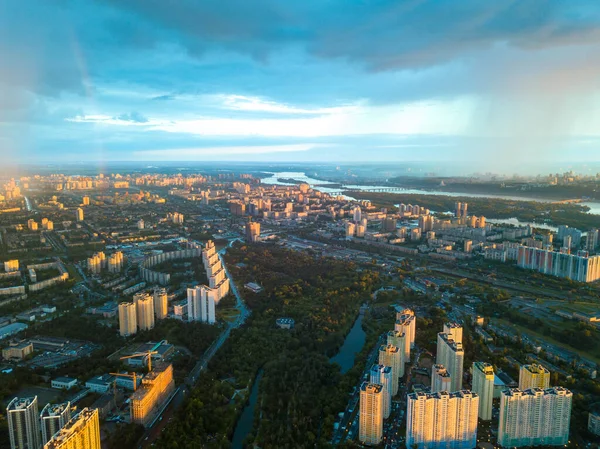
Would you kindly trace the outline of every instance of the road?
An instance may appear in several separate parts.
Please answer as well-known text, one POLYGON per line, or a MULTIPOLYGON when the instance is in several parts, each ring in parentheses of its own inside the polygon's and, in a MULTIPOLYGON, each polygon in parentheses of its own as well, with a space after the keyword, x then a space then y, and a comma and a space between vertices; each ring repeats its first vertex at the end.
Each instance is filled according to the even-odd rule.
POLYGON ((251 313, 245 304, 223 260, 222 255, 226 252, 227 248, 232 246, 237 239, 230 241, 228 246, 220 250, 218 254, 223 264, 226 274, 230 281, 230 290, 236 298, 236 306, 240 312, 238 318, 233 322, 227 323, 226 329, 222 332, 218 339, 214 341, 187 376, 185 380, 185 384, 181 387, 163 413, 162 416, 151 428, 147 429, 141 439, 140 448, 146 448, 153 445, 169 422, 173 419, 174 414, 183 403, 188 392, 195 384, 202 370, 206 369, 207 365, 229 337, 233 329, 238 328, 242 325, 251 313))
POLYGON ((33 211, 33 208, 31 202, 27 196, 22 197, 24 198, 26 209, 28 211, 33 211))
POLYGON ((387 336, 385 334, 380 336, 368 357, 363 374, 360 379, 356 388, 349 401, 343 416, 340 422, 340 427, 334 433, 332 440, 332 444, 338 444, 344 441, 348 436, 350 430, 353 430, 353 436, 357 435, 355 420, 359 409, 358 405, 360 398, 360 386, 362 382, 368 379, 370 369, 377 359, 378 358, 379 348, 386 340, 387 336))
POLYGON ((412 390, 412 370, 418 366, 422 351, 416 347, 410 351, 415 354, 412 364, 408 365, 405 372, 405 382, 400 386, 398 394, 399 400, 394 402, 394 408, 387 423, 384 423, 384 440, 386 447, 395 448, 399 447, 404 441, 404 436, 399 434, 399 431, 405 418, 405 414, 407 407, 407 394, 412 390))
MULTIPOLYGON (((567 294, 563 294, 547 289, 543 289, 538 287, 525 285, 512 281, 504 281, 470 273, 455 269, 434 268, 430 266, 430 270, 436 272, 445 274, 450 276, 462 278, 492 285, 495 287, 522 293, 527 293, 534 296, 545 296, 568 301, 572 297, 567 294)), ((580 296, 586 299, 588 298, 584 296, 580 296)))

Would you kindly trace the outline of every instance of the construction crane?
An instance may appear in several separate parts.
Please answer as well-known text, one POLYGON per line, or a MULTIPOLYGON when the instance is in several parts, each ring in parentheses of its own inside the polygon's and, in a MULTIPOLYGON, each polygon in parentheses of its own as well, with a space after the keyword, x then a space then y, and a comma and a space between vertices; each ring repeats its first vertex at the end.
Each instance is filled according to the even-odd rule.
POLYGON ((152 363, 151 359, 153 354, 158 354, 158 351, 149 350, 147 351, 141 352, 126 356, 120 357, 120 360, 122 360, 134 358, 142 356, 147 356, 148 360, 148 371, 151 372, 152 370, 152 363))
MULTIPOLYGON (((133 380, 133 390, 135 393, 137 386, 137 375, 134 371, 132 374, 124 373, 110 373, 111 375, 116 376, 132 378, 133 380)), ((115 377, 114 386, 114 393, 116 397, 116 379, 115 377)))

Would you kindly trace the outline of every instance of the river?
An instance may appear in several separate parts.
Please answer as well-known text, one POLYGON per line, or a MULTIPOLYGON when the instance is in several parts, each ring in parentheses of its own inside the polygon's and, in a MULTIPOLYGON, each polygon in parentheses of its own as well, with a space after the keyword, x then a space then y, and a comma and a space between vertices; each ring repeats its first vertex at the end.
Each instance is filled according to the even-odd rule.
POLYGON ((234 449, 242 449, 244 439, 249 435, 252 430, 254 421, 254 412, 258 396, 259 385, 263 375, 263 370, 261 369, 258 373, 253 384, 248 402, 244 408, 235 428, 231 447, 234 449))
POLYGON ((344 374, 354 366, 356 354, 361 351, 366 341, 366 334, 362 328, 362 322, 363 316, 361 312, 357 318, 352 328, 346 337, 344 343, 337 354, 329 360, 338 364, 341 366, 341 373, 344 374))
POLYGON ((536 228, 550 230, 554 232, 558 231, 557 227, 541 223, 523 221, 517 220, 519 219, 512 217, 514 218, 502 219, 486 219, 487 222, 494 224, 508 224, 516 226, 526 226, 528 225, 536 228))
MULTIPOLYGON (((263 178, 261 182, 268 185, 293 185, 296 183, 281 182, 277 179, 292 179, 309 184, 311 187, 318 186, 316 189, 325 193, 335 193, 344 190, 387 189, 392 188, 391 186, 353 185, 345 185, 341 188, 338 183, 319 180, 308 176, 302 172, 274 172, 271 177, 263 178), (327 187, 327 185, 333 185, 336 187, 327 187)), ((409 189, 397 188, 398 192, 389 192, 392 193, 429 195, 439 195, 453 197, 490 198, 520 201, 554 202, 556 200, 528 197, 502 195, 467 193, 439 191, 433 191, 417 189, 409 189)), ((600 215, 600 202, 581 202, 577 204, 590 207, 589 213, 600 215)), ((350 200, 355 198, 348 197, 350 200)))

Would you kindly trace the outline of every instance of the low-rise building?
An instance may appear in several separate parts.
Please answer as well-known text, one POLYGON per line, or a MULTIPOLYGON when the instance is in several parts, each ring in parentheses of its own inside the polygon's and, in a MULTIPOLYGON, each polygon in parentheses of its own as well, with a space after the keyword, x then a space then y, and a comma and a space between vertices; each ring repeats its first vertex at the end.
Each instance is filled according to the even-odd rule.
POLYGON ((105 393, 109 391, 114 381, 114 377, 110 375, 105 374, 105 375, 94 377, 86 382, 86 388, 88 388, 92 391, 98 393, 105 393))
POLYGON ((291 318, 287 317, 276 318, 276 326, 282 329, 291 329, 293 328, 295 324, 295 320, 291 318))
POLYGON ((600 409, 589 413, 588 422, 588 431, 593 434, 596 435, 600 436, 600 409))
POLYGON ((78 382, 76 378, 64 377, 58 377, 52 380, 51 381, 51 387, 56 389, 69 390, 77 385, 78 382))
POLYGON ((33 353, 33 345, 27 341, 23 340, 21 341, 10 342, 8 347, 2 350, 2 355, 3 359, 8 360, 21 360, 25 358, 30 354, 33 353))

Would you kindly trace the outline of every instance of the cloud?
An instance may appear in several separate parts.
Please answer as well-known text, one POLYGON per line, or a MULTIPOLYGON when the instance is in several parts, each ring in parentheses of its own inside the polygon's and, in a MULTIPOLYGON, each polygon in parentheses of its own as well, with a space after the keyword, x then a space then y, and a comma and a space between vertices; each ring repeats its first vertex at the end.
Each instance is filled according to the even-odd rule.
POLYGON ((267 145, 257 146, 253 145, 239 146, 222 146, 212 147, 184 148, 157 150, 144 150, 134 152, 134 157, 146 160, 203 160, 208 157, 212 159, 217 158, 222 158, 228 156, 274 154, 272 153, 304 152, 325 146, 321 144, 311 143, 304 143, 302 144, 278 145, 267 145))
POLYGON ((223 108, 239 111, 261 112, 296 115, 324 115, 356 111, 360 108, 358 104, 335 107, 307 108, 301 108, 279 103, 261 98, 255 97, 251 97, 240 95, 218 95, 217 98, 223 102, 223 108))
MULTIPOLYGON (((19 154, 39 155, 59 149, 70 156, 96 154, 120 157, 142 149, 239 147, 263 138, 259 146, 281 145, 330 140, 347 146, 349 159, 368 147, 372 157, 393 156, 423 145, 441 155, 445 142, 430 145, 429 137, 452 140, 450 147, 459 142, 472 154, 517 160, 527 151, 539 158, 567 147, 567 154, 583 155, 582 144, 565 145, 563 138, 594 140, 600 128, 600 59, 600 12, 593 2, 567 2, 559 0, 508 0, 504 2, 409 0, 350 1, 346 0, 308 0, 299 2, 227 0, 216 2, 144 0, 33 0, 26 2, 4 2, 0 7, 0 127, 13 130, 3 135, 3 147, 19 154), (383 146, 351 143, 359 136, 365 136, 383 146), (394 140, 401 135, 418 139, 405 145, 394 140)), ((342 152, 305 151, 306 158, 345 157, 342 152)))
POLYGON ((149 122, 148 118, 138 112, 134 112, 122 114, 117 117, 115 117, 115 120, 122 121, 140 123, 147 123, 149 122))

